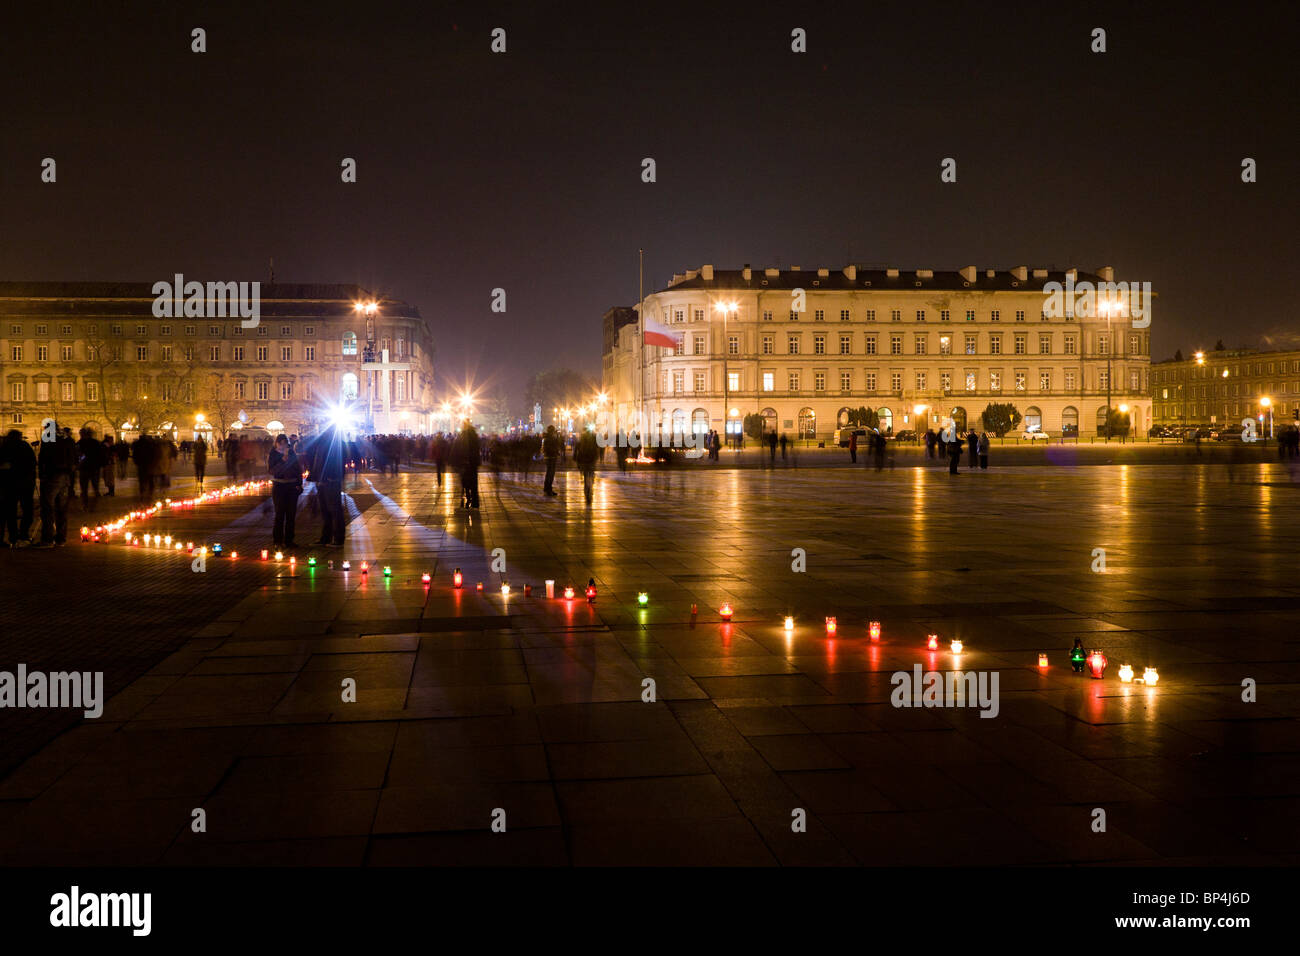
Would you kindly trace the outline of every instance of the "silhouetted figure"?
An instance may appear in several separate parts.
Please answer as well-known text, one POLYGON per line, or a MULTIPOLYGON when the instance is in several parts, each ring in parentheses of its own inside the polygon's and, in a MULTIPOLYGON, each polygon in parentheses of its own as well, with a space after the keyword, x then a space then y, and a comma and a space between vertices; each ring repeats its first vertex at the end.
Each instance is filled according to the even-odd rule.
MULTIPOLYGON (((575 444, 574 453, 574 460, 583 477, 584 495, 588 505, 592 504, 594 488, 594 476, 595 466, 599 453, 599 449, 594 432, 588 429, 584 431, 575 444)), ((662 441, 658 451, 663 452, 662 441)))
POLYGON ((337 426, 331 426, 311 439, 301 457, 305 462, 309 479, 316 483, 318 501, 321 513, 322 527, 318 544, 322 546, 343 547, 347 522, 346 509, 342 494, 345 465, 344 439, 337 426))
POLYGON ((275 440, 273 448, 268 456, 267 469, 272 481, 272 498, 274 507, 273 534, 273 545, 291 548, 296 546, 294 538, 297 506, 303 485, 302 465, 285 435, 279 435, 275 440))
POLYGON ((32 447, 24 439, 20 430, 11 429, 0 443, 0 542, 5 547, 22 547, 30 544, 30 531, 34 516, 33 505, 36 485, 37 459, 32 447), (4 542, 2 535, 7 532, 8 540, 4 542))
POLYGON ((38 547, 62 546, 66 542, 68 508, 72 492, 73 477, 77 467, 77 449, 69 428, 65 428, 57 433, 54 441, 42 441, 38 461, 41 490, 41 539, 38 547))
POLYGON ((453 447, 453 458, 460 471, 462 490, 462 500, 464 507, 477 510, 480 506, 478 480, 479 467, 481 462, 481 442, 478 434, 471 423, 466 421, 457 437, 453 447))
POLYGON ((206 463, 208 447, 206 441, 201 437, 195 441, 192 447, 194 470, 197 485, 201 490, 204 483, 206 471, 206 463))
POLYGON ((954 434, 952 440, 948 445, 950 474, 954 475, 958 474, 958 468, 961 460, 962 440, 959 435, 954 434))
POLYGON ((560 439, 554 426, 548 426, 542 444, 542 450, 546 465, 546 471, 544 483, 544 494, 548 496, 557 496, 553 488, 553 484, 560 452, 560 439))
POLYGON ((990 443, 987 432, 980 434, 978 441, 978 450, 981 470, 987 470, 988 466, 990 443))

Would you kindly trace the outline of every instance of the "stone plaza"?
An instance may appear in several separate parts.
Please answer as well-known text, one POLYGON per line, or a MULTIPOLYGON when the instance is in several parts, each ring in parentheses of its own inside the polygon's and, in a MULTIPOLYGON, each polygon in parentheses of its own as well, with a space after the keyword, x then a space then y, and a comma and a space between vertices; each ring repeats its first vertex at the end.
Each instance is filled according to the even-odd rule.
MULTIPOLYGON (((1222 463, 1039 465, 949 475, 944 467, 850 468, 846 459, 824 467, 601 469, 588 507, 576 472, 560 472, 557 500, 542 497, 540 477, 483 474, 481 512, 458 509, 458 481, 421 467, 348 478, 349 536, 344 551, 298 547, 295 564, 258 557, 271 543, 266 497, 237 497, 131 525, 223 548, 196 574, 188 554, 111 542, 1 553, 0 666, 105 671, 109 699, 98 720, 67 712, 0 710, 0 857, 10 864, 495 865, 726 865, 1293 864, 1300 861, 1300 640, 1300 483, 1286 462, 1253 461, 1230 473, 1222 463), (997 673, 997 716, 969 707, 894 707, 893 675, 921 670, 997 673), (1070 670, 1074 639, 1110 659, 1101 680, 1070 670), (1158 668, 1158 684, 1120 682, 1120 665, 1158 668)), ((297 539, 312 541, 319 525, 304 505, 297 539)), ((101 521, 130 507, 101 500, 101 521)))

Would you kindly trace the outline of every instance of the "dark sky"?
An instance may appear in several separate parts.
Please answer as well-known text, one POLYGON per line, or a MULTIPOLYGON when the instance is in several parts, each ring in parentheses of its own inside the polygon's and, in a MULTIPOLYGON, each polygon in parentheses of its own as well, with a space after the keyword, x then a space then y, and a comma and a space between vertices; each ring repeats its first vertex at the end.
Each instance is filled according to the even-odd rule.
POLYGON ((28 10, 1 32, 0 279, 154 280, 180 272, 206 280, 265 279, 272 255, 280 281, 355 282, 414 302, 433 323, 439 374, 449 386, 498 384, 516 396, 531 370, 566 365, 599 375, 600 316, 608 306, 636 302, 638 247, 645 247, 647 291, 697 265, 839 267, 850 261, 907 268, 1116 266, 1117 278, 1152 281, 1155 291, 1154 358, 1195 346, 1300 342, 1294 302, 1297 253, 1296 19, 1289 4, 1251 5, 956 4, 671 5, 633 0, 609 5, 271 5, 103 3, 28 10), (1239 163, 1247 155, 1259 161, 1259 183, 1242 184, 1239 163), (940 184, 939 161, 957 158, 958 184, 940 184), (1109 53, 1089 53, 1092 27, 1106 27, 1109 53), (359 183, 340 183, 342 157, 358 159, 359 183), (40 160, 58 160, 58 184, 40 184, 40 160), (190 53, 190 29, 207 29, 208 53, 190 53), (489 32, 507 29, 508 53, 489 53, 489 32), (809 53, 790 53, 792 28, 807 30, 809 53), (492 288, 507 289, 507 314, 489 311, 492 288), (640 161, 655 158, 659 182, 641 183, 640 161))

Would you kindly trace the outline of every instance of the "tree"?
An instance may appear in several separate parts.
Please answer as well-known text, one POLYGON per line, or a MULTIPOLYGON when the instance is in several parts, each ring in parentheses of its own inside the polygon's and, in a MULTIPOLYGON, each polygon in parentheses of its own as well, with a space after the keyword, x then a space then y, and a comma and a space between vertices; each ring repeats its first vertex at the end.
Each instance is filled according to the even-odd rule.
POLYGON ((1174 357, 1174 361, 1180 362, 1184 360, 1183 353, 1182 355, 1181 349, 1177 349, 1174 357))
POLYGON ((1006 433, 1018 426, 1022 419, 1021 415, 1013 404, 1007 403, 989 403, 983 413, 983 423, 986 428, 994 432, 997 437, 1004 437, 1006 433))
POLYGON ((1108 413, 1104 434, 1108 433, 1111 437, 1126 437, 1129 433, 1131 426, 1130 414, 1111 408, 1108 413))
POLYGON ((238 402, 235 398, 233 383, 226 381, 226 376, 221 373, 213 373, 207 377, 200 392, 199 399, 200 410, 205 414, 208 423, 212 425, 215 437, 224 438, 229 435, 231 427, 238 417, 238 402))
POLYGON ((766 418, 762 414, 756 413, 745 414, 743 426, 745 435, 756 440, 762 440, 766 423, 766 418))
POLYGON ((878 426, 879 418, 876 410, 863 406, 846 410, 847 425, 853 427, 869 427, 874 428, 878 426))
POLYGON ((543 423, 553 421, 555 408, 570 407, 590 403, 598 389, 594 380, 572 369, 561 368, 536 372, 525 386, 524 396, 530 416, 534 405, 541 405, 543 423))
POLYGON ((1217 339, 1215 347, 1215 351, 1224 351, 1225 349, 1224 345, 1221 339, 1217 339))

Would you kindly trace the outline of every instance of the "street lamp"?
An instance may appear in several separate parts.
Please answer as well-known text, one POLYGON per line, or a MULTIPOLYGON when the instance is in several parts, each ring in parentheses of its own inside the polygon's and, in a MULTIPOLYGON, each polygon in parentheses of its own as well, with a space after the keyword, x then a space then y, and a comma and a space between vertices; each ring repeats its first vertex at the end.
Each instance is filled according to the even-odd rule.
POLYGON ((1262 396, 1259 400, 1259 405, 1264 411, 1261 417, 1262 420, 1266 414, 1267 418, 1267 427, 1265 433, 1265 438, 1272 438, 1272 421, 1271 398, 1268 396, 1262 396))

